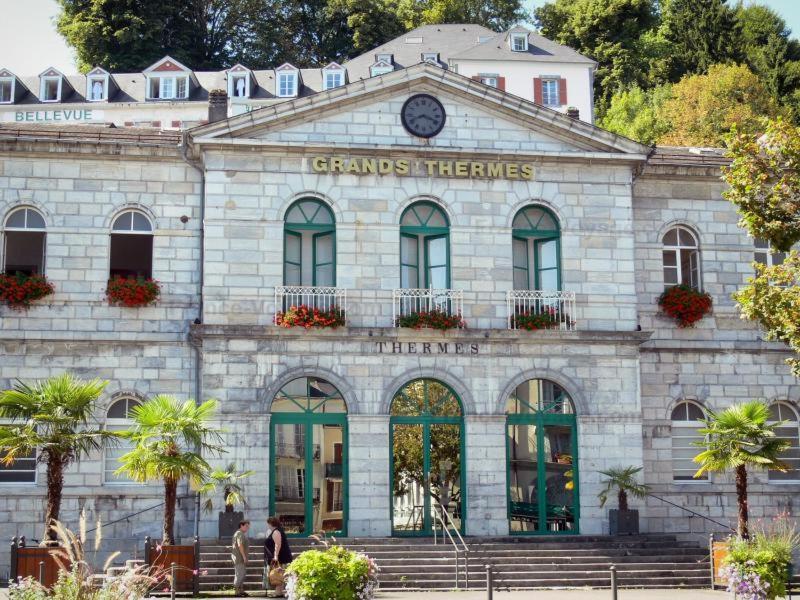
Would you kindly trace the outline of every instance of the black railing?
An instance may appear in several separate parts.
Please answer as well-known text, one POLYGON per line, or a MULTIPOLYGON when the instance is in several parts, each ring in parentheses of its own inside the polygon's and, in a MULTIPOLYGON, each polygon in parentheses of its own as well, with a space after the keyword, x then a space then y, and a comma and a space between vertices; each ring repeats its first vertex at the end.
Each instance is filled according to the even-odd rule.
POLYGON ((699 517, 705 520, 720 526, 727 530, 735 533, 736 530, 728 525, 715 520, 707 516, 672 502, 654 494, 648 492, 648 496, 682 510, 691 514, 691 515, 699 517))

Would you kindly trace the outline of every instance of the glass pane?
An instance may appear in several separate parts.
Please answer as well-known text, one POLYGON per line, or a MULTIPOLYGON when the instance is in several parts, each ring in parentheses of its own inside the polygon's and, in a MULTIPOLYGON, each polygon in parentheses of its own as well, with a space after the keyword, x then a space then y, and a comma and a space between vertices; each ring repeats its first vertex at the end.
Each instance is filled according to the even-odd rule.
POLYGON ((678 231, 675 227, 666 233, 663 238, 663 244, 670 246, 676 246, 678 243, 678 231))
POLYGON ((45 222, 43 218, 37 211, 30 209, 26 209, 27 217, 27 228, 40 229, 45 229, 45 222))
POLYGON ((509 425, 507 429, 509 458, 510 462, 509 469, 510 526, 511 532, 538 531, 538 469, 537 446, 537 426, 530 424, 523 425, 509 425))
POLYGON ((401 226, 420 226, 423 224, 418 217, 415 210, 416 206, 412 206, 404 212, 401 218, 401 226))
POLYGON ((278 412, 284 413, 285 412, 295 413, 300 412, 305 412, 308 408, 308 398, 302 398, 298 399, 294 398, 276 397, 271 406, 271 412, 275 413, 278 412))
POLYGON ((116 218, 113 224, 113 230, 124 231, 130 231, 132 228, 133 212, 126 212, 116 218))
POLYGON ((401 264, 408 265, 419 265, 418 250, 419 245, 417 236, 409 236, 403 235, 401 238, 401 264))
POLYGON ((759 238, 755 238, 754 244, 755 248, 764 249, 769 249, 769 243, 767 240, 759 238))
POLYGON ((392 416, 412 416, 421 415, 425 409, 424 403, 425 399, 423 388, 421 382, 413 382, 404 388, 401 393, 397 394, 393 400, 390 411, 392 416))
POLYGON ((677 268, 671 267, 665 267, 663 273, 664 271, 664 283, 668 285, 676 285, 678 282, 678 273, 677 268))
POLYGON ((554 291, 559 289, 558 280, 558 271, 554 269, 539 272, 539 289, 554 291))
POLYGON ((692 273, 694 262, 692 257, 696 252, 693 250, 680 250, 680 265, 681 279, 680 283, 686 285, 692 285, 692 273))
POLYGON ((325 263, 329 263, 333 261, 333 234, 327 234, 325 235, 319 235, 315 237, 315 256, 317 264, 325 263))
POLYGON ((687 412, 688 416, 688 420, 693 421, 699 420, 704 418, 704 414, 700 407, 692 403, 686 403, 687 412))
POLYGON ((671 414, 671 421, 686 421, 688 417, 687 416, 687 403, 681 403, 676 405, 671 414))
POLYGON ((393 424, 392 461, 393 529, 397 531, 422 531, 424 527, 424 487, 423 426, 419 424, 393 424))
POLYGON ((695 247, 697 245, 696 241, 694 237, 690 232, 686 230, 681 228, 679 231, 679 237, 680 245, 685 246, 695 247))
POLYGON ((448 287, 447 282, 447 271, 446 267, 429 268, 428 279, 428 286, 437 289, 445 289, 448 287))
POLYGON ((5 245, 6 253, 4 271, 10 274, 21 273, 29 275, 34 274, 42 274, 44 270, 45 242, 45 232, 21 231, 7 231, 5 235, 5 245))
POLYGON ((573 486, 572 428, 568 426, 545 425, 544 430, 545 485, 546 519, 546 530, 551 531, 569 531, 573 529, 575 524, 575 512, 573 486))
POLYGON ((428 398, 428 411, 434 416, 461 416, 461 411, 460 403, 450 390, 444 385, 436 381, 425 380, 424 383, 428 398))
POLYGON ((122 399, 115 402, 109 409, 107 413, 107 417, 110 418, 124 419, 128 417, 128 412, 127 399, 122 399))
POLYGON ((315 274, 314 285, 325 287, 334 285, 334 269, 332 263, 327 265, 319 266, 315 269, 315 274))
POLYGON ((140 213, 132 212, 133 218, 133 230, 136 231, 148 231, 148 232, 152 230, 149 220, 145 216, 140 213))
POLYGON ((302 285, 301 263, 302 261, 302 237, 286 231, 285 238, 285 257, 284 261, 285 277, 284 285, 291 286, 297 286, 302 285))
POLYGON ((414 267, 402 266, 401 269, 401 288, 407 289, 411 288, 411 289, 420 287, 418 269, 414 267))
POLYGON ((313 528, 315 532, 323 531, 327 533, 343 530, 343 426, 331 424, 313 425, 313 478, 314 483, 313 520, 313 528))
POLYGON ((439 237, 435 238, 429 238, 426 240, 427 248, 427 254, 428 264, 433 267, 434 266, 445 265, 447 261, 447 238, 443 237, 439 237))
MULTIPOLYGON (((460 426, 456 424, 432 424, 430 428, 430 474, 431 520, 433 524, 437 512, 448 528, 461 530, 461 517, 462 513, 461 502, 460 475, 461 471, 460 456, 460 426)), ((441 520, 437 526, 442 526, 441 520)))
POLYGON ((417 204, 413 206, 412 211, 416 214, 419 224, 426 226, 431 224, 429 222, 434 211, 434 209, 432 206, 424 204, 417 204))
POLYGON ((514 284, 514 289, 521 290, 529 289, 528 252, 528 241, 524 239, 512 238, 512 245, 513 276, 514 284))
POLYGON ((447 227, 448 225, 446 218, 443 213, 439 209, 431 208, 431 213, 426 225, 430 227, 447 227))
POLYGON ((307 220, 300 208, 300 204, 296 204, 291 207, 286 216, 285 221, 286 223, 299 224, 305 224, 307 220))
POLYGON ((662 252, 663 262, 663 266, 677 267, 677 255, 676 251, 672 250, 666 250, 662 252))
MULTIPOLYGON (((771 470, 769 472, 769 481, 793 481, 800 480, 800 431, 797 426, 796 417, 790 423, 785 426, 777 428, 775 436, 790 443, 790 447, 781 455, 781 459, 789 469, 785 472, 771 470)), ((793 411, 785 409, 781 411, 784 420, 788 420, 793 417, 793 411), (792 413, 791 417, 788 413, 792 413)))
POLYGON ((275 479, 274 483, 275 499, 275 511, 281 520, 287 533, 303 533, 305 529, 305 499, 306 489, 305 474, 306 470, 305 451, 305 427, 300 424, 276 424, 274 428, 275 438, 272 445, 275 455, 275 479))
POLYGON ((26 213, 27 209, 19 209, 10 214, 6 221, 6 227, 11 228, 25 228, 26 218, 26 213))
POLYGON ((773 254, 772 255, 772 265, 775 266, 782 265, 786 258, 786 253, 775 253, 773 254))

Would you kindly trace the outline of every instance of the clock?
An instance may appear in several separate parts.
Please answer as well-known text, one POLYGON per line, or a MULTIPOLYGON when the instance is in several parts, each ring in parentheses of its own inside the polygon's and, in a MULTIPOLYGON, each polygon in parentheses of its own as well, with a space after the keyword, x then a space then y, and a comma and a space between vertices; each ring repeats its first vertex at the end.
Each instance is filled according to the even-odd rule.
POLYGON ((407 99, 402 108, 401 113, 402 124, 407 131, 416 137, 430 138, 440 133, 444 126, 446 118, 444 107, 436 98, 427 94, 416 94, 407 99))

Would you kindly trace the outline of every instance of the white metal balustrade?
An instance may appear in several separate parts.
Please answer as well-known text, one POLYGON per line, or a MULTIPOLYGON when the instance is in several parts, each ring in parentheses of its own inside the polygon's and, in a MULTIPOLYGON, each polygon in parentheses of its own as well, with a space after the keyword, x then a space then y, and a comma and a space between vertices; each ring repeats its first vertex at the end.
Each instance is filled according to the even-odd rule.
POLYGON ((399 326, 398 321, 400 317, 423 312, 429 312, 433 310, 438 310, 449 316, 463 315, 463 290, 443 289, 433 289, 411 288, 407 289, 393 289, 393 317, 392 321, 395 327, 399 326))
POLYGON ((564 291, 510 290, 506 295, 508 329, 516 330, 529 328, 544 329, 576 330, 575 313, 575 293, 564 291), (534 322, 531 326, 526 327, 526 323, 534 322))
POLYGON ((275 291, 275 309, 276 313, 288 311, 291 307, 298 307, 302 305, 322 311, 339 310, 343 316, 347 314, 347 289, 332 287, 290 286, 276 286, 275 291))

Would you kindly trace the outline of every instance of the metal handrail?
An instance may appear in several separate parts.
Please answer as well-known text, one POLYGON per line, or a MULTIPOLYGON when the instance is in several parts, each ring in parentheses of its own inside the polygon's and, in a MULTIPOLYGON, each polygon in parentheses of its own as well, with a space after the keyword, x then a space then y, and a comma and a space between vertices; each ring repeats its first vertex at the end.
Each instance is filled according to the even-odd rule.
POLYGON ((663 502, 680 509, 693 515, 720 526, 727 530, 735 533, 736 530, 728 525, 715 520, 707 516, 670 501, 648 492, 647 495, 653 498, 663 502))
MULTIPOLYGON (((458 588, 459 553, 464 552, 465 574, 465 586, 469 590, 469 549, 460 532, 449 513, 441 502, 437 501, 437 506, 434 511, 434 515, 442 525, 442 529, 448 536, 456 551, 456 587, 458 588), (460 548, 453 538, 447 525, 449 523, 464 548, 460 548), (447 518, 447 524, 442 516, 447 518)), ((436 529, 434 524, 434 542, 436 545, 436 529)))
MULTIPOLYGON (((165 505, 164 501, 136 512, 131 513, 118 519, 103 523, 96 527, 86 530, 86 534, 120 522, 127 521, 131 518, 161 507, 165 505)), ((189 495, 180 495, 176 497, 176 501, 189 498, 194 498, 196 494, 191 494, 189 495)))
MULTIPOLYGON (((447 534, 454 549, 455 557, 455 574, 456 582, 455 580, 456 589, 460 589, 460 579, 459 575, 460 571, 460 555, 462 551, 458 546, 455 541, 438 511, 434 509, 434 519, 440 522, 442 526, 442 531, 447 534)), ((436 524, 434 521, 434 544, 437 544, 436 531, 436 524)), ((468 588, 468 568, 467 573, 466 585, 468 588)), ((441 539, 445 539, 443 535, 441 539)))

